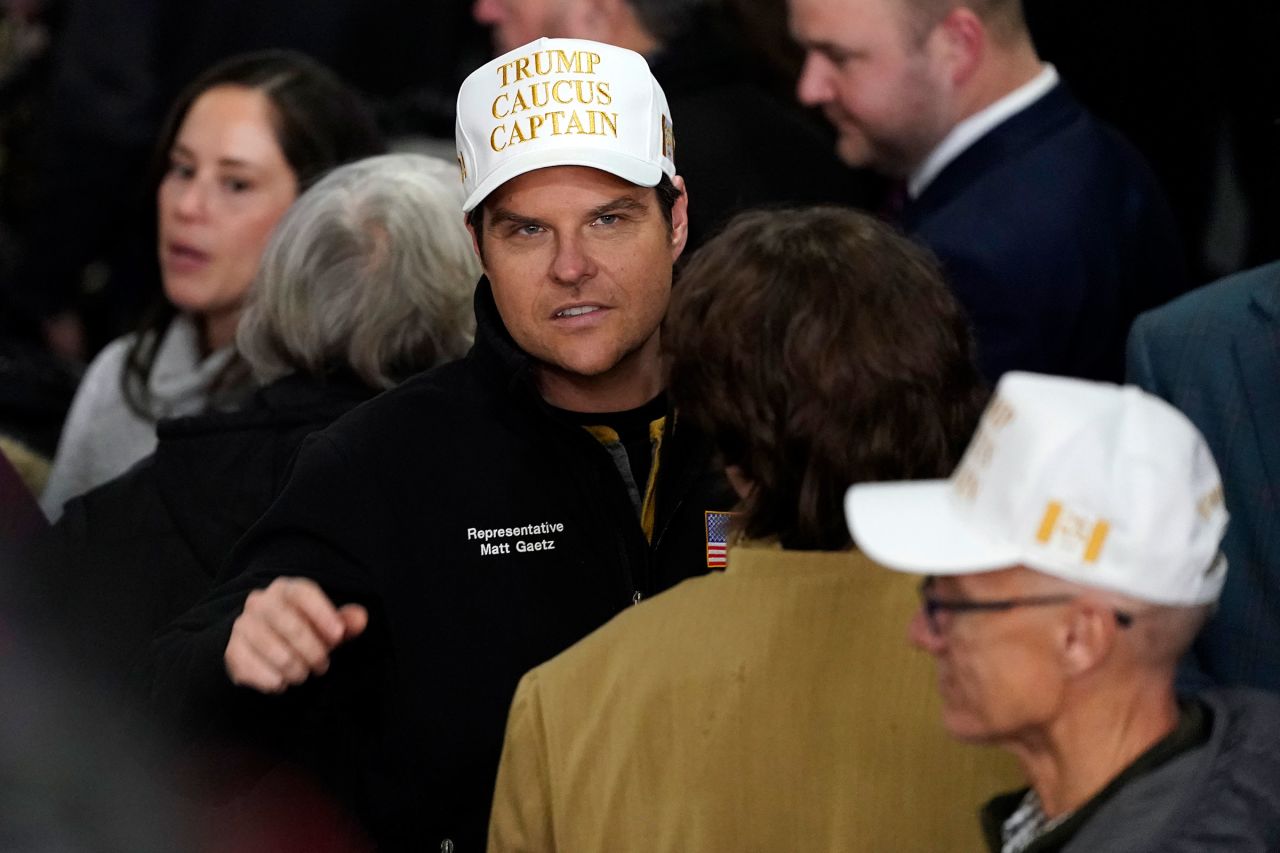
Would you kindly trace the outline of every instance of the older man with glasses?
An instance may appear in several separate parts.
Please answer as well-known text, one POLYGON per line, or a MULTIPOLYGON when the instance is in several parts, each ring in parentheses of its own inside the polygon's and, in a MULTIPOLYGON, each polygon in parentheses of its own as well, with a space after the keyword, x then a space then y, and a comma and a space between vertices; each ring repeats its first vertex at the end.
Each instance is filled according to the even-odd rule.
POLYGON ((1218 549, 1227 521, 1218 471, 1201 435, 1176 409, 1135 388, 1014 372, 1003 379, 959 467, 948 481, 866 484, 852 487, 845 503, 851 532, 862 551, 890 568, 924 575, 921 607, 909 628, 912 642, 936 658, 945 727, 961 740, 1001 745, 1018 757, 1030 787, 994 799, 982 812, 989 849, 1002 852, 1280 850, 1280 698, 1249 690, 1217 690, 1179 698, 1173 689, 1176 663, 1212 612, 1227 566, 1218 549))

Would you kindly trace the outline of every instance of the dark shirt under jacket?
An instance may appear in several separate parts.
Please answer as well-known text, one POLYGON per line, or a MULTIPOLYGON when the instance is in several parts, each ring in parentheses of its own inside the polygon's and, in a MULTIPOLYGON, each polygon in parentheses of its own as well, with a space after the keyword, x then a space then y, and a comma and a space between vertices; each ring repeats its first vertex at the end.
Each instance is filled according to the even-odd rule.
POLYGON ((613 457, 588 431, 555 413, 536 392, 530 359, 518 349, 498 317, 487 279, 476 289, 477 342, 465 359, 418 376, 357 409, 303 445, 292 477, 277 502, 239 545, 232 569, 239 575, 158 638, 149 673, 153 695, 162 711, 194 722, 217 706, 262 732, 272 727, 287 750, 298 720, 331 713, 330 721, 304 724, 314 741, 293 745, 299 759, 332 781, 385 849, 482 850, 508 706, 519 678, 641 598, 707 571, 705 511, 728 509, 733 502, 722 472, 712 466, 709 444, 686 424, 668 414, 659 465, 654 541, 647 541, 613 457), (232 687, 223 668, 222 653, 248 592, 282 575, 312 577, 336 603, 361 602, 371 614, 367 632, 335 652, 329 673, 275 698, 232 687))
POLYGON ((1003 372, 1015 369, 1119 382, 1124 374, 1124 346, 1130 326, 1137 314, 1186 290, 1188 278, 1174 220, 1157 182, 1134 149, 1114 131, 1087 114, 1061 83, 1037 101, 991 130, 953 160, 903 211, 904 229, 935 252, 955 293, 974 323, 981 368, 993 384, 1003 372))

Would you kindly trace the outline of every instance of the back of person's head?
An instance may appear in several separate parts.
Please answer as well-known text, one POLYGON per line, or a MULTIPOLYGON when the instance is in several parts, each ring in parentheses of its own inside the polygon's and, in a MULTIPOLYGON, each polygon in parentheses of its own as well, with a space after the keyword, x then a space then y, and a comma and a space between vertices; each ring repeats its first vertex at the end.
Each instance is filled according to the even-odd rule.
POLYGON ((935 477, 949 473, 971 433, 987 394, 975 366, 968 322, 930 255, 873 218, 840 207, 743 213, 693 256, 676 286, 662 340, 670 356, 670 391, 681 414, 712 435, 728 465, 736 466, 754 487, 744 502, 743 532, 753 538, 777 537, 786 548, 835 551, 851 545, 840 504, 849 482, 935 477))
POLYGON ((238 348, 263 382, 296 372, 319 377, 339 372, 355 373, 368 386, 386 388, 414 373, 463 355, 472 338, 471 296, 480 270, 459 212, 462 196, 455 164, 420 155, 390 153, 337 168, 298 199, 279 224, 266 251, 237 336, 238 348))
POLYGON ((329 170, 342 163, 385 152, 386 148, 371 111, 358 92, 325 66, 303 54, 286 50, 266 50, 233 56, 210 67, 184 89, 171 108, 157 142, 157 170, 164 169, 179 128, 195 101, 208 90, 225 85, 240 86, 261 92, 271 104, 278 143, 297 180, 299 191, 305 190, 329 170))

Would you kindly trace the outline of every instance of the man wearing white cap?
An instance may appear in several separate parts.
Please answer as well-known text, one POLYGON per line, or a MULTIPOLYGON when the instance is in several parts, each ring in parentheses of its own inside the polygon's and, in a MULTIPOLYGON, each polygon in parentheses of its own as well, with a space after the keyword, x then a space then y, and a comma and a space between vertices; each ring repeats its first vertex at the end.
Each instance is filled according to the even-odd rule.
POLYGON ((458 99, 457 146, 467 217, 486 275, 476 288, 476 344, 466 358, 406 382, 314 437, 301 451, 288 487, 238 550, 235 580, 159 642, 152 693, 195 719, 217 704, 234 703, 257 728, 278 724, 284 742, 302 719, 311 742, 293 749, 346 795, 383 848, 472 851, 482 846, 506 711, 519 676, 640 599, 708 569, 705 511, 729 508, 731 495, 705 441, 666 408, 658 333, 670 295, 673 264, 686 244, 687 202, 674 164, 675 130, 662 92, 639 54, 595 42, 541 39, 484 65, 463 82, 458 99))
POLYGON ((525 0, 475 0, 472 11, 476 20, 490 28, 496 52, 504 53, 538 36, 591 39, 634 50, 646 58, 681 128, 680 170, 695 189, 695 211, 689 227, 689 249, 696 249, 735 213, 752 207, 815 203, 873 204, 869 175, 845 167, 834 155, 829 134, 782 91, 788 84, 719 5, 710 0, 559 0, 550 3, 525 0))
POLYGON ((1178 699, 1173 689, 1176 663, 1214 607, 1227 569, 1218 548, 1227 520, 1217 468, 1199 432, 1170 405, 1135 388, 1013 372, 1002 380, 960 465, 948 481, 855 485, 845 500, 850 529, 860 549, 885 566, 923 575, 921 608, 910 625, 911 640, 936 658, 945 727, 957 738, 1000 745, 1017 755, 1031 787, 993 800, 983 811, 984 829, 993 852, 1276 850, 1280 844, 1280 699, 1256 691, 1214 691, 1178 699))

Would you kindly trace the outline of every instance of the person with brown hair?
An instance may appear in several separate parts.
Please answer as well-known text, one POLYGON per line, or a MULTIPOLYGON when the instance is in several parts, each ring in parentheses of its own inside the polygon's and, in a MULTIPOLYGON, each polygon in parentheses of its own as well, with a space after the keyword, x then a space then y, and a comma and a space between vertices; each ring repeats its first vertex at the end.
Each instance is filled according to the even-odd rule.
POLYGON ((724 573, 695 579, 617 617, 593 635, 524 677, 512 705, 490 824, 489 851, 608 850, 959 850, 977 846, 973 810, 1012 770, 948 742, 931 722, 936 711, 929 670, 901 642, 901 626, 915 607, 914 588, 853 551, 840 506, 848 482, 931 476, 950 470, 975 423, 985 392, 975 368, 967 322, 928 254, 868 217, 838 207, 742 214, 693 257, 676 288, 662 336, 670 370, 669 388, 682 418, 713 437, 741 500, 738 514, 707 513, 709 550, 726 524, 732 530, 724 573))

